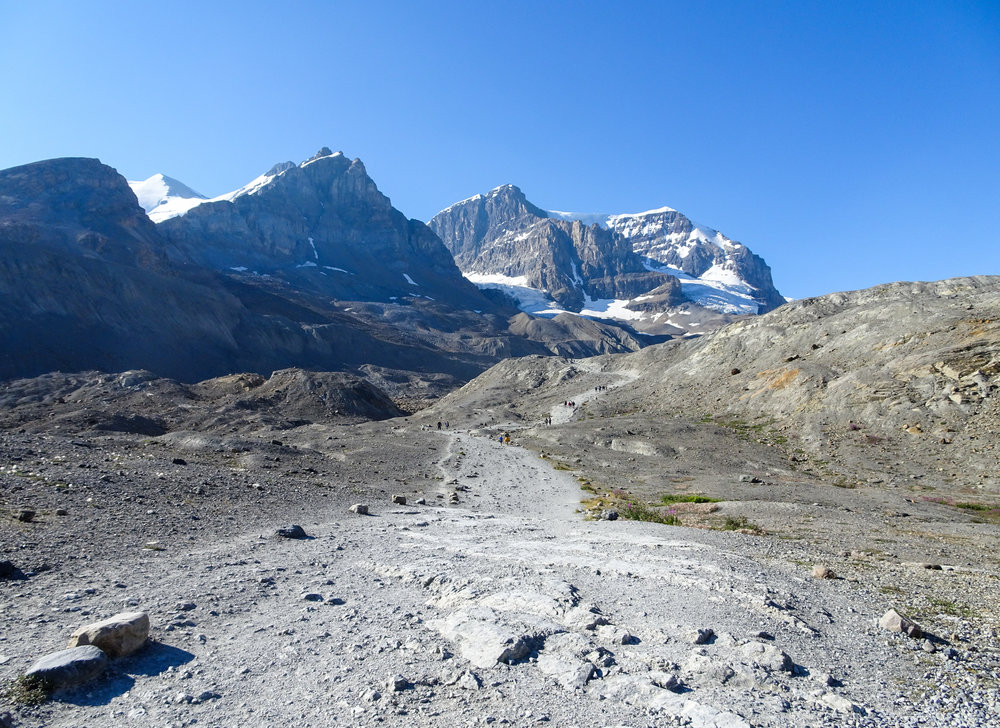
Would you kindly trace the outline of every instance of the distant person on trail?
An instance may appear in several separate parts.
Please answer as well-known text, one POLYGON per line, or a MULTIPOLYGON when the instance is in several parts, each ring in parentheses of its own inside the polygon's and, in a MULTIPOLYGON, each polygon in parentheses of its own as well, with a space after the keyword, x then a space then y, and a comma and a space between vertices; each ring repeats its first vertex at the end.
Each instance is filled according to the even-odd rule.
POLYGON ((437 429, 440 430, 442 429, 442 424, 439 420, 437 423, 437 429))
POLYGON ((504 441, 504 439, 503 435, 499 435, 498 438, 498 440, 499 444, 503 445, 504 441))
POLYGON ((503 439, 504 440, 504 444, 509 445, 511 441, 510 435, 506 432, 503 439))

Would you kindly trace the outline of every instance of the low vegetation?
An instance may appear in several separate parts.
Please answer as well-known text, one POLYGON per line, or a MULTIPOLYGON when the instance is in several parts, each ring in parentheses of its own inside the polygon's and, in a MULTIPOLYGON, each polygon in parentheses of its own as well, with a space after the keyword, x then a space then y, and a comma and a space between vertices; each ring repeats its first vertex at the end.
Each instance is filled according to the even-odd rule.
POLYGON ((22 675, 7 682, 0 690, 0 696, 14 705, 31 706, 40 705, 47 701, 52 693, 53 687, 50 681, 38 675, 22 675))
POLYGON ((727 516, 718 530, 747 532, 758 535, 765 535, 766 531, 760 526, 750 521, 744 516, 727 516))
POLYGON ((699 494, 663 494, 660 499, 661 503, 667 505, 679 503, 715 503, 722 502, 718 499, 699 494))

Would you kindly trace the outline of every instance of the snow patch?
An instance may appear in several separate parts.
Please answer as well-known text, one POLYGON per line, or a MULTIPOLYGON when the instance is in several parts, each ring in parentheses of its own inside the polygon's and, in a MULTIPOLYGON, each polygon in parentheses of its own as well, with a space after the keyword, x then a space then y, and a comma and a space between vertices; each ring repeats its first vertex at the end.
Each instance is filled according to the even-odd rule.
POLYGON ((419 285, 407 274, 403 272, 403 276, 410 285, 417 286, 419 285))

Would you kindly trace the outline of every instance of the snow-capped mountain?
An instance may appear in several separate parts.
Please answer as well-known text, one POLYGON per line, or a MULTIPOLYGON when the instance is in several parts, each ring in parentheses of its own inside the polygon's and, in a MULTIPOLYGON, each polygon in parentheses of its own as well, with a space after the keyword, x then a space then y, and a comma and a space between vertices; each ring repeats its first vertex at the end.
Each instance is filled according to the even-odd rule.
POLYGON ((141 206, 153 222, 159 222, 184 213, 207 200, 205 196, 193 190, 177 180, 162 174, 156 174, 143 181, 129 181, 128 184, 135 194, 141 206))
POLYGON ((627 321, 634 329, 648 333, 674 333, 699 332, 728 320, 732 315, 763 313, 785 302, 774 288, 766 263, 744 246, 714 230, 695 224, 671 207, 632 214, 602 215, 543 210, 529 202, 518 187, 505 185, 453 205, 439 213, 428 223, 450 249, 465 276, 482 288, 498 288, 517 300, 522 311, 550 317, 564 310, 591 317, 627 321))

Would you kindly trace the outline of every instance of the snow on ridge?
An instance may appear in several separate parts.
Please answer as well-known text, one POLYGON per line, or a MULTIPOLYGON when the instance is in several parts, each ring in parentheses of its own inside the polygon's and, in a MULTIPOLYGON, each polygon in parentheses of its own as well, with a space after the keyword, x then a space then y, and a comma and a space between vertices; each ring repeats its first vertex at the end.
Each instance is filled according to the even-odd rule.
POLYGON ((327 155, 320 156, 314 157, 310 159, 305 161, 299 165, 300 168, 304 168, 314 163, 323 159, 330 159, 344 156, 343 151, 337 151, 327 155))
POLYGON ((406 273, 403 273, 403 276, 410 285, 417 286, 419 285, 406 273))

